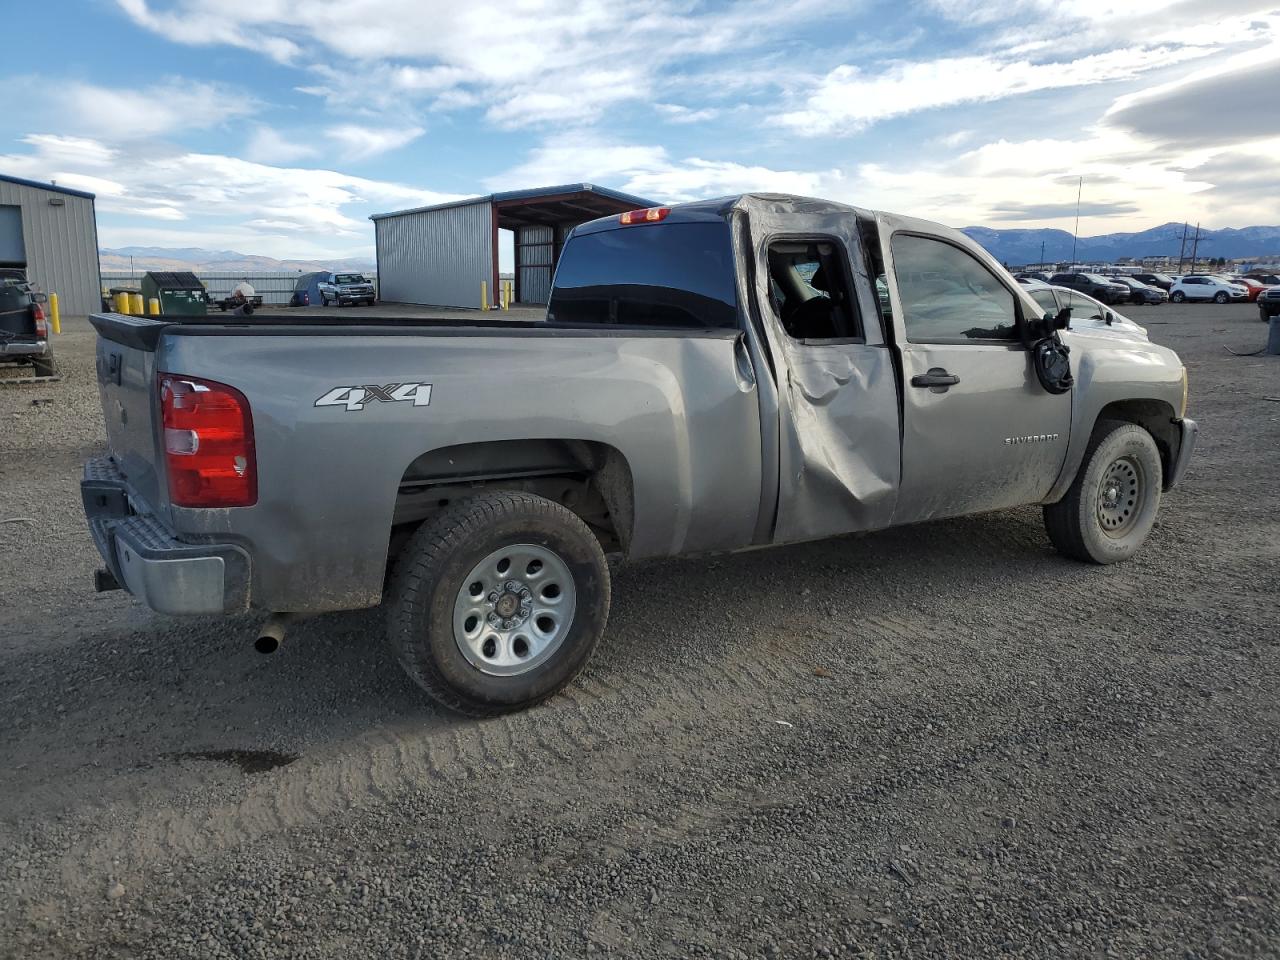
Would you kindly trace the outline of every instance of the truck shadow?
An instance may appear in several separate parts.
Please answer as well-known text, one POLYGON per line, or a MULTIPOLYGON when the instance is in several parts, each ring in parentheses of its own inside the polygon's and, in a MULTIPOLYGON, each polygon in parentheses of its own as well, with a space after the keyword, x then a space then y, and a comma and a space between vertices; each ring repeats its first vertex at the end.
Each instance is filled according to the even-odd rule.
MULTIPOLYGON (((152 777, 163 791, 206 777, 250 775, 241 759, 258 755, 323 762, 353 750, 375 730, 399 739, 482 736, 485 724, 438 709, 404 674, 384 642, 381 609, 313 617, 294 626, 279 653, 263 657, 251 648, 260 616, 222 620, 178 620, 148 615, 110 618, 79 641, 5 664, 0 692, 0 766, 15 773, 0 807, 0 819, 111 798, 115 791, 130 792, 130 777, 152 777)), ((602 698, 632 696, 652 702, 739 659, 807 662, 806 637, 817 631, 853 631, 861 619, 890 613, 922 598, 997 605, 1022 603, 1028 581, 1055 580, 1069 597, 1073 580, 1097 580, 1096 569, 1066 562, 1051 552, 1034 511, 1017 511, 735 555, 620 565, 615 572, 613 612, 601 649, 581 680, 542 710, 579 710, 602 698)))

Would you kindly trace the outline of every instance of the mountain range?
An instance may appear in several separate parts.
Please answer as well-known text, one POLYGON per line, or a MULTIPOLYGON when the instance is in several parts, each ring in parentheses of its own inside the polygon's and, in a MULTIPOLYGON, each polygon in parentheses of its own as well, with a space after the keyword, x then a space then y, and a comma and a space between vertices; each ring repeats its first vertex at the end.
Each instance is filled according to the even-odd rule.
MULTIPOLYGON (((1001 262, 1012 265, 1042 262, 1041 243, 1045 263, 1072 260, 1073 239, 1070 232, 1057 229, 997 229, 982 227, 965 227, 962 231, 981 244, 1001 262)), ((1184 223, 1171 222, 1136 233, 1117 233, 1078 238, 1073 259, 1077 262, 1112 262, 1122 257, 1140 258, 1164 255, 1178 257, 1184 233, 1184 223)), ((1268 259, 1280 258, 1280 226, 1252 226, 1243 228, 1201 229, 1197 252, 1199 257, 1249 258, 1268 259)), ((1185 255, 1190 257, 1195 229, 1193 224, 1186 234, 1185 255)))
MULTIPOLYGON (((188 270, 205 273, 236 272, 251 274, 324 270, 376 271, 376 263, 370 258, 337 258, 330 260, 282 260, 228 250, 133 246, 100 250, 102 271, 188 270)), ((1059 229, 1000 229, 972 226, 962 230, 1003 263, 1018 266, 1043 260, 1050 262, 1072 260, 1073 234, 1059 229)), ((1184 224, 1171 222, 1139 232, 1080 237, 1076 243, 1074 258, 1077 262, 1112 262, 1122 257, 1178 256, 1184 229, 1184 224)), ((1200 230, 1198 256, 1205 257, 1280 259, 1280 225, 1200 230)), ((1190 257, 1194 227, 1187 233, 1185 254, 1190 257)))
POLYGON ((175 248, 140 246, 100 249, 101 270, 105 272, 134 271, 140 273, 150 270, 189 271, 204 273, 233 272, 252 274, 287 272, 338 271, 373 272, 376 268, 374 261, 368 258, 336 258, 329 260, 278 259, 228 250, 212 250, 201 248, 175 248))

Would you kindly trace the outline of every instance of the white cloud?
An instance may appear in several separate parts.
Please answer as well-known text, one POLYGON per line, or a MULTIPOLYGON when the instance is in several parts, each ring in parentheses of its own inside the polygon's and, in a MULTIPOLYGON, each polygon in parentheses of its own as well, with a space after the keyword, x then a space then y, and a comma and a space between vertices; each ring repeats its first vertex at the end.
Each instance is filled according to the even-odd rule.
POLYGON ((325 135, 341 147, 345 160, 363 160, 404 146, 421 136, 425 130, 419 127, 412 127, 401 129, 374 128, 352 124, 345 124, 326 128, 325 135))
POLYGON ((488 182, 494 190, 535 183, 596 182, 659 201, 676 202, 746 192, 784 192, 812 195, 828 193, 841 181, 840 171, 796 171, 691 157, 675 161, 662 146, 617 144, 571 134, 552 139, 533 151, 525 162, 488 182))
POLYGON ((243 92, 217 84, 197 82, 176 78, 167 78, 140 89, 114 88, 78 82, 60 83, 37 95, 37 102, 47 101, 47 108, 62 125, 88 136, 104 136, 116 139, 145 139, 155 137, 170 137, 189 130, 210 128, 227 121, 253 114, 259 109, 258 101, 243 92))
POLYGON ((694 124, 713 119, 719 114, 719 110, 712 108, 694 109, 683 105, 670 103, 654 103, 654 108, 671 123, 684 124, 694 124))
POLYGON ((315 146, 301 139, 305 135, 297 130, 287 136, 268 126, 258 125, 245 148, 245 157, 250 160, 262 163, 289 163, 313 157, 318 152, 315 146))
POLYGON ((1038 63, 1025 59, 1008 61, 986 54, 898 64, 872 70, 844 64, 829 72, 808 95, 806 107, 781 114, 777 119, 798 134, 812 137, 861 131, 877 121, 936 108, 999 99, 1042 90, 1081 86, 1131 78, 1144 72, 1210 53, 1210 48, 1168 47, 1160 48, 1123 48, 1086 56, 1064 63, 1038 63))
POLYGON ((223 155, 159 148, 109 147, 94 140, 31 136, 23 138, 29 152, 0 155, 0 169, 29 178, 81 184, 98 194, 98 213, 107 215, 101 227, 104 236, 110 228, 113 244, 138 242, 157 235, 153 229, 124 225, 133 217, 176 221, 199 216, 201 223, 181 245, 190 247, 197 237, 223 236, 216 246, 249 245, 252 252, 298 257, 300 249, 337 254, 357 245, 365 249, 372 245, 372 227, 367 218, 368 213, 451 200, 459 196, 349 175, 335 170, 274 166, 223 155), (91 173, 80 172, 75 150, 80 150, 91 173))
POLYGON ((258 49, 280 61, 307 65, 319 81, 298 87, 340 105, 403 111, 407 101, 419 96, 444 109, 480 105, 489 121, 501 127, 528 127, 553 121, 583 123, 601 118, 610 106, 652 96, 672 64, 730 52, 736 57, 804 27, 810 15, 830 15, 820 0, 796 0, 783 6, 769 0, 740 0, 724 7, 679 0, 476 0, 464 6, 438 0, 365 0, 355 7, 332 0, 299 0, 289 3, 242 0, 189 0, 163 11, 148 0, 116 0, 134 22, 177 43, 200 45, 219 43, 258 49))

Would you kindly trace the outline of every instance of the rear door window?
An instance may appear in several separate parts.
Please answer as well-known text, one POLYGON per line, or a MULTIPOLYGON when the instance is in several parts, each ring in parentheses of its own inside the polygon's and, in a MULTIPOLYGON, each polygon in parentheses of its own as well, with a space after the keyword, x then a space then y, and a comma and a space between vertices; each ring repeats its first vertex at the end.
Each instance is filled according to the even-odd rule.
POLYGON ((548 308, 549 322, 677 328, 732 328, 738 326, 737 301, 733 253, 727 222, 641 224, 571 237, 561 255, 548 308))
POLYGON ((768 246, 770 285, 774 309, 788 335, 801 341, 824 340, 861 340, 862 334, 855 307, 849 292, 844 250, 836 241, 823 239, 777 240, 768 246))

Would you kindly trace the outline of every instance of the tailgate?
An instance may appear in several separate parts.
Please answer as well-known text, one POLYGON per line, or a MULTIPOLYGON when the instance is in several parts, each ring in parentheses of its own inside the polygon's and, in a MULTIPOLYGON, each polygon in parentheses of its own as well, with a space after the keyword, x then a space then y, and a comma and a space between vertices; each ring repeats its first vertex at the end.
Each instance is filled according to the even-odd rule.
POLYGON ((160 333, 168 324, 143 318, 108 314, 91 316, 91 321, 99 333, 96 352, 97 375, 109 449, 118 470, 124 475, 133 491, 141 495, 154 511, 161 507, 162 483, 158 471, 155 389, 155 349, 160 333))
POLYGON ((7 284, 0 284, 0 340, 15 339, 36 339, 36 327, 30 298, 26 293, 15 285, 7 284))

